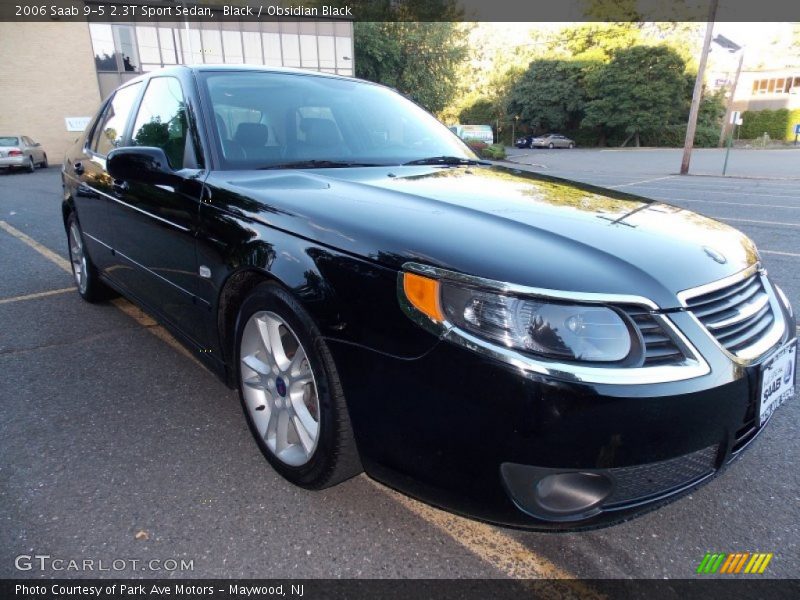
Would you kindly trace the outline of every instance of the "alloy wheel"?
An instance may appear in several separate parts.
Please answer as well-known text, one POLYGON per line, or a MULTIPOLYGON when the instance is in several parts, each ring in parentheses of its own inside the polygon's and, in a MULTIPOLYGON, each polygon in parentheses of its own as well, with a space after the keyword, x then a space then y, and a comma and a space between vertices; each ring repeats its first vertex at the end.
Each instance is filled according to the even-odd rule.
POLYGON ((85 293, 88 281, 87 276, 88 267, 86 258, 83 247, 81 235, 76 222, 73 221, 70 227, 70 256, 75 279, 80 292, 85 293))
POLYGON ((240 349, 240 367, 242 390, 246 408, 255 428, 272 454, 285 464, 295 467, 302 466, 310 461, 316 449, 320 432, 320 408, 316 381, 305 350, 296 335, 283 318, 270 311, 259 311, 250 317, 242 333, 240 349))

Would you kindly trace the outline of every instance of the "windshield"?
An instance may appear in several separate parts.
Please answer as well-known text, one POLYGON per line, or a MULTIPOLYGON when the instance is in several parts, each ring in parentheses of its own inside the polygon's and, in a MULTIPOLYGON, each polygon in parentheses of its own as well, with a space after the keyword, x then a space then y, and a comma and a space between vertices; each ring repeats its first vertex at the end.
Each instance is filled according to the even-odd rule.
POLYGON ((362 82, 309 75, 251 71, 201 73, 213 110, 218 148, 225 169, 296 168, 324 168, 351 166, 395 165, 437 157, 439 164, 453 164, 477 159, 467 146, 431 115, 404 97, 384 87, 362 82))
POLYGON ((19 145, 19 141, 18 137, 5 136, 7 137, 0 137, 0 146, 15 146, 19 145))

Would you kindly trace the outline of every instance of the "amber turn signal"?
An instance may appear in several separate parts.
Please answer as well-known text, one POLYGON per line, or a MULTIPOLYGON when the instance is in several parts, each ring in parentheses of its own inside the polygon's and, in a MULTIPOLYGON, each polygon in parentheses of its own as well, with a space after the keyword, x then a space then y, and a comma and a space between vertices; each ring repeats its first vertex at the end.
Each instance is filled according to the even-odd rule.
POLYGON ((439 281, 412 273, 404 273, 403 278, 403 286, 404 292, 407 298, 412 305, 427 316, 436 321, 443 321, 444 317, 440 307, 439 292, 440 294, 439 281))

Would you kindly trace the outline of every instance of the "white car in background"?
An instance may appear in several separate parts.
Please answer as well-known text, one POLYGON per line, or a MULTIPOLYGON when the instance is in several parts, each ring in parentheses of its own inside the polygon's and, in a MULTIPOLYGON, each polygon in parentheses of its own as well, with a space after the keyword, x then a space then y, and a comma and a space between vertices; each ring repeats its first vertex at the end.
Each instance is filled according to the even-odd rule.
POLYGON ((0 168, 20 168, 25 169, 29 172, 33 172, 37 166, 44 168, 48 167, 48 161, 46 153, 40 143, 34 142, 31 138, 21 135, 0 135, 0 168))

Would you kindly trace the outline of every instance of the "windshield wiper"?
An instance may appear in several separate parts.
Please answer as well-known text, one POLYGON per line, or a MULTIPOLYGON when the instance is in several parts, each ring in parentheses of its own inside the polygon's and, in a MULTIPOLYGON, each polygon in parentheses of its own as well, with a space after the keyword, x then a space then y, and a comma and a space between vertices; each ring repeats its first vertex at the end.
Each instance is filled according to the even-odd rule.
POLYGON ((375 163, 347 162, 342 161, 320 160, 302 160, 298 161, 282 163, 260 167, 260 170, 275 169, 300 169, 323 168, 363 167, 387 166, 375 163))
POLYGON ((414 165, 442 165, 449 166, 472 165, 488 165, 492 164, 488 162, 453 156, 436 156, 419 159, 403 163, 403 166, 414 165))

